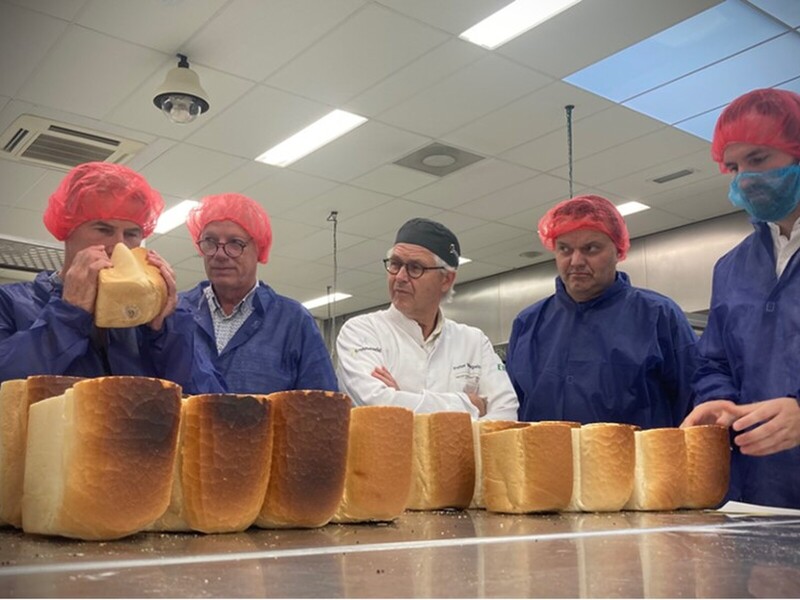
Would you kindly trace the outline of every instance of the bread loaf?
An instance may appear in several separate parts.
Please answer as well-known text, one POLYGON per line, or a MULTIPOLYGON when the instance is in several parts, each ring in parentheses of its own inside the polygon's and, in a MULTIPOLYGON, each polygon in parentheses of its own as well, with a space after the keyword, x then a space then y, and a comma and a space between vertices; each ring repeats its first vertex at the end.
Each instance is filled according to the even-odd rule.
POLYGON ((103 377, 78 382, 63 395, 38 402, 30 408, 22 510, 23 529, 27 532, 93 540, 115 539, 134 533, 146 527, 164 513, 169 503, 179 424, 181 388, 172 382, 142 377, 103 377))
POLYGON ((471 502, 474 490, 475 468, 472 434, 472 419, 467 412, 440 412, 427 414, 414 414, 414 455, 412 477, 412 485, 407 508, 413 510, 433 510, 446 508, 465 509, 471 502))
POLYGON ((624 508, 628 510, 659 511, 675 510, 683 505, 686 494, 688 481, 686 448, 683 430, 676 428, 659 428, 635 432, 636 458, 634 487, 630 498, 624 508))
POLYGON ((336 511, 343 494, 346 466, 349 420, 351 401, 345 394, 313 390, 280 391, 267 396, 271 404, 273 423, 273 454, 270 477, 265 500, 255 524, 260 527, 271 528, 318 527, 328 523, 336 511))
POLYGON ((264 501, 269 476, 272 446, 272 425, 269 402, 265 396, 225 394, 190 395, 182 401, 180 431, 171 498, 168 510, 150 529, 162 531, 180 531, 193 530, 209 533, 224 533, 242 531, 254 523, 264 501))
POLYGON ((527 427, 496 432, 483 435, 481 441, 483 469, 483 492, 486 509, 495 512, 519 513, 557 511, 567 507, 570 501, 573 481, 571 427, 562 423, 533 423, 527 427))
POLYGON ((147 263, 147 249, 139 247, 131 249, 119 242, 115 247, 111 256, 112 268, 101 270, 98 277, 98 288, 95 309, 95 323, 98 327, 111 328, 119 328, 132 327, 147 323, 161 313, 167 301, 167 293, 166 284, 158 268, 147 263))
POLYGON ((0 522, 10 524, 19 529, 22 525, 21 503, 22 499, 29 407, 36 402, 62 393, 82 378, 62 376, 40 375, 30 377, 26 380, 10 380, 0 384, 0 522))
POLYGON ((505 420, 475 420, 473 423, 473 437, 475 464, 475 474, 474 493, 470 508, 485 508, 483 500, 482 485, 482 465, 480 436, 484 434, 507 429, 527 427, 530 423, 505 420))
POLYGON ((403 513, 411 488, 414 417, 413 412, 405 408, 389 406, 364 406, 351 409, 350 415, 349 436, 345 485, 341 502, 332 520, 337 523, 393 520, 403 513))
POLYGON ((573 467, 573 489, 568 511, 600 512, 621 510, 629 499, 633 489, 635 462, 635 447, 634 428, 628 425, 611 423, 595 423, 572 429, 573 467))
POLYGON ((683 507, 696 509, 713 508, 720 504, 728 490, 730 475, 730 461, 731 453, 727 427, 720 425, 704 425, 683 428, 687 457, 688 487, 683 507))

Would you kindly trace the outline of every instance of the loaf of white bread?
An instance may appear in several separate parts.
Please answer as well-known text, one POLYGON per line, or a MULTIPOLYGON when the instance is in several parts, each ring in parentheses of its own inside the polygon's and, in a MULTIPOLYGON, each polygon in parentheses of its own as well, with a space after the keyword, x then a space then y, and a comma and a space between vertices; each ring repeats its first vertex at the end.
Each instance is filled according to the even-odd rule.
POLYGON ((687 455, 683 429, 675 428, 658 428, 634 432, 636 450, 634 487, 630 497, 624 508, 628 510, 657 511, 674 510, 683 507, 688 487, 687 455))
POLYGON ((351 401, 345 394, 319 390, 295 390, 269 394, 273 423, 273 454, 267 492, 255 525, 265 528, 302 528, 321 527, 329 522, 338 508, 343 492, 345 478, 351 401))
POLYGON ((150 529, 158 531, 185 531, 192 530, 208 533, 223 533, 243 531, 253 524, 261 509, 267 489, 272 452, 272 420, 270 416, 270 403, 265 395, 205 394, 186 397, 182 401, 180 431, 170 504, 166 512, 150 529))
POLYGON ((167 288, 159 269, 147 262, 147 249, 139 247, 131 249, 119 242, 113 250, 111 257, 112 267, 100 271, 98 277, 98 286, 94 316, 96 326, 106 328, 126 328, 148 323, 162 311, 167 301, 167 288))
POLYGON ((0 523, 8 524, 18 528, 22 526, 21 506, 23 490, 29 407, 35 403, 50 397, 62 394, 81 378, 67 376, 39 375, 23 379, 5 381, 0 386, 0 523))
POLYGON ((403 513, 411 490, 414 422, 414 413, 406 408, 389 406, 360 406, 352 409, 350 413, 349 435, 345 484, 342 499, 332 521, 337 523, 383 521, 392 521, 403 513))
POLYGON ((634 426, 614 423, 595 423, 572 429, 573 473, 572 499, 566 510, 592 512, 618 511, 622 509, 630 497, 633 489, 635 464, 635 445, 634 426))
POLYGON ((483 481, 483 499, 487 510, 495 512, 518 513, 560 511, 567 507, 571 499, 573 480, 573 466, 571 432, 573 428, 569 423, 533 423, 524 428, 506 430, 485 434, 481 438, 483 481))
POLYGON ((406 509, 415 510, 434 510, 447 508, 467 509, 472 499, 474 490, 475 468, 472 425, 472 419, 467 412, 439 412, 426 414, 414 414, 414 447, 411 491, 406 509))
POLYGON ((22 525, 25 532, 92 540, 105 540, 123 537, 144 529, 162 515, 169 505, 180 418, 181 388, 176 383, 144 377, 102 377, 77 382, 62 395, 40 401, 30 407, 22 509, 22 525))
POLYGON ((527 427, 531 423, 505 420, 473 420, 473 436, 475 467, 475 477, 473 498, 469 508, 477 508, 481 509, 485 508, 483 498, 481 444, 480 439, 483 434, 509 429, 527 427))
POLYGON ((731 454, 728 429, 721 425, 704 425, 683 428, 687 458, 688 484, 683 507, 694 509, 714 508, 721 503, 728 489, 730 477, 730 460, 731 454))

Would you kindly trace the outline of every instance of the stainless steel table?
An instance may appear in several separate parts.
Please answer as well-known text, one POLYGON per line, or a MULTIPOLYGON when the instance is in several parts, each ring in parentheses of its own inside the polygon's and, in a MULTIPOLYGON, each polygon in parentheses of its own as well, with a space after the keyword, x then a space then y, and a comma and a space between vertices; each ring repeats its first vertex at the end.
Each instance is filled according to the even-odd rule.
POLYGON ((213 535, 187 534, 142 534, 114 542, 83 542, 33 536, 10 530, 0 530, 0 596, 124 597, 498 597, 800 597, 800 517, 735 517, 714 512, 512 515, 471 512, 408 513, 392 525, 332 525, 316 530, 249 530, 241 534, 213 535))

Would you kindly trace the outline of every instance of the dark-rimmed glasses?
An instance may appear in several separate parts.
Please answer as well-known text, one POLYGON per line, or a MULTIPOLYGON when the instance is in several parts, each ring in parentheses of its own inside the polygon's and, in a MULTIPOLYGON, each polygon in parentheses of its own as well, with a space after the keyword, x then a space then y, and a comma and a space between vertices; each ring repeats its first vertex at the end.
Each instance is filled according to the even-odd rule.
POLYGON ((215 255, 221 246, 225 254, 231 258, 237 258, 241 256, 248 244, 239 240, 232 240, 222 243, 210 238, 204 238, 196 242, 201 252, 206 256, 211 257, 215 255))
POLYGON ((397 259, 391 258, 382 259, 387 272, 393 275, 398 275, 402 268, 405 267, 408 277, 412 279, 419 279, 426 271, 433 270, 443 270, 446 268, 442 266, 427 267, 415 262, 410 262, 406 263, 397 259))

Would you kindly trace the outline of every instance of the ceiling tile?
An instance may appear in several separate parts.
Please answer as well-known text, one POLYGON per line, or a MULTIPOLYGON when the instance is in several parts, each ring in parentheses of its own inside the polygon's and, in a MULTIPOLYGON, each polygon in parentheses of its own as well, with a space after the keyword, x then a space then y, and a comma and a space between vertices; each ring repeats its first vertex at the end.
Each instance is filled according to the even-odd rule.
POLYGON ((397 196, 403 195, 438 180, 437 176, 393 164, 385 164, 366 174, 351 181, 352 185, 385 194, 397 196))
POLYGON ((14 206, 19 203, 22 196, 29 192, 42 177, 46 174, 47 170, 41 167, 32 166, 25 164, 19 164, 9 160, 0 160, 0 205, 14 206))
POLYGON ((197 191, 204 188, 244 164, 245 160, 186 144, 178 144, 162 155, 157 162, 149 164, 141 172, 151 185, 163 193, 183 198, 192 198, 196 196, 197 191))
POLYGON ((0 4, 0 94, 11 96, 15 95, 22 85, 30 76, 67 27, 67 23, 43 14, 8 4, 0 4))
MULTIPOLYGON (((623 107, 616 106, 585 116, 581 113, 581 105, 576 105, 573 114, 573 155, 575 160, 589 156, 664 127, 660 122, 623 107)), ((559 166, 568 165, 567 126, 564 118, 556 130, 533 141, 500 154, 503 159, 543 171, 549 171, 559 166)), ((575 179, 580 180, 576 175, 575 179)))
MULTIPOLYGON (((203 196, 233 192, 244 194, 244 190, 256 186, 269 177, 279 169, 254 161, 249 161, 201 190, 197 195, 203 197, 203 196)), ((263 203, 263 199, 258 200, 263 203)))
POLYGON ((458 235, 462 232, 486 223, 486 220, 476 218, 452 211, 443 211, 435 213, 431 217, 432 220, 440 222, 446 225, 452 231, 458 235))
POLYGON ((68 21, 72 21, 85 2, 87 0, 8 0, 9 2, 31 10, 47 14, 54 17, 68 21))
MULTIPOLYGON (((128 0, 90 0, 80 14, 76 22, 88 28, 144 46, 170 53, 180 50, 183 43, 187 39, 225 4, 226 0, 192 0, 190 6, 182 2, 151 0, 132 2, 128 0)), ((189 56, 190 64, 193 56, 189 56)))
POLYGON ((452 39, 441 45, 434 48, 408 65, 390 75, 369 89, 347 102, 345 109, 366 116, 375 116, 422 91, 436 84, 465 66, 485 56, 484 50, 472 44, 456 39, 452 39))
MULTIPOLYGON (((369 239, 358 244, 342 250, 337 253, 337 260, 338 264, 341 269, 355 269, 366 270, 373 275, 384 275, 385 272, 380 261, 386 257, 386 253, 392 245, 390 242, 385 242, 381 240, 369 239)), ((350 284, 353 285, 362 285, 360 284, 350 284)))
POLYGON ((261 81, 284 64, 337 26, 354 11, 364 4, 365 0, 278 0, 233 0, 227 4, 224 10, 211 21, 185 45, 186 53, 199 62, 256 81, 261 81))
POLYGON ((148 249, 154 250, 167 261, 171 265, 183 264, 183 261, 195 257, 199 257, 199 253, 193 244, 188 240, 168 235, 154 235, 146 241, 148 249))
POLYGON ((368 232, 370 236, 378 236, 388 233, 395 233, 406 220, 416 217, 427 217, 439 211, 431 206, 396 198, 384 204, 349 218, 341 218, 339 227, 341 231, 349 232, 355 234, 368 232))
MULTIPOLYGON (((43 170, 43 173, 30 188, 19 197, 16 207, 38 212, 43 214, 48 205, 49 199, 58 187, 66 174, 62 171, 48 170, 43 170)), ((21 172, 16 172, 12 181, 19 184, 25 181, 25 177, 19 176, 27 171, 21 172)), ((6 180, 2 176, 2 171, 0 171, 0 180, 4 181, 0 185, 1 193, 5 193, 6 180)))
POLYGON ((368 5, 265 81, 269 84, 305 97, 315 98, 335 106, 342 104, 380 81, 435 46, 444 42, 448 38, 440 32, 377 5, 368 5))
POLYGON ((293 168, 306 173, 343 182, 347 182, 371 171, 384 163, 391 162, 420 147, 430 139, 373 121, 370 121, 293 164, 293 168))
POLYGON ((245 189, 243 193, 261 202, 267 209, 270 216, 282 215, 301 206, 305 202, 337 187, 335 182, 303 174, 292 170, 273 167, 268 177, 257 183, 245 189))
POLYGON ((333 226, 327 220, 332 211, 338 211, 338 220, 343 221, 371 209, 389 202, 392 198, 388 196, 345 185, 341 185, 302 204, 292 209, 284 211, 281 216, 287 219, 305 223, 318 224, 327 228, 333 226))
MULTIPOLYGON (((333 236, 332 231, 321 230, 300 240, 294 240, 288 243, 284 244, 280 250, 282 256, 290 256, 301 260, 314 261, 318 260, 333 253, 333 236)), ((366 238, 338 231, 336 240, 338 248, 344 249, 350 246, 363 242, 366 238)))
POLYGON ((483 154, 496 155, 553 131, 563 129, 566 125, 566 105, 572 105, 576 107, 574 111, 583 118, 612 106, 608 101, 562 82, 555 82, 464 126, 443 136, 445 141, 466 147, 483 154))
POLYGON ((523 182, 489 194, 473 201, 458 206, 458 212, 489 220, 496 220, 518 213, 529 206, 543 205, 555 200, 569 197, 569 183, 564 179, 542 174, 534 177, 523 182))
POLYGON ((323 116, 328 112, 328 107, 266 86, 256 86, 221 114, 217 116, 188 138, 191 143, 237 155, 252 160, 270 148, 299 131, 323 116), (272 115, 281 115, 281 119, 275 119, 272 115))
POLYGON ((532 91, 553 82, 551 79, 497 55, 488 55, 435 85, 379 115, 379 119, 400 127, 438 137, 507 104, 532 91))
POLYGON ((282 219, 270 218, 273 234, 273 243, 272 248, 277 249, 300 240, 305 239, 310 236, 321 231, 322 227, 313 226, 308 224, 289 221, 282 219))
POLYGON ((479 226, 458 235, 463 254, 468 257, 477 250, 482 248, 511 238, 515 238, 527 234, 523 228, 519 227, 514 227, 504 224, 491 222, 479 226))
POLYGON ((18 238, 51 243, 58 243, 44 226, 42 219, 42 212, 6 206, 0 206, 0 224, 13 224, 13 229, 6 225, 0 228, 0 235, 8 234, 18 238))
POLYGON ((487 194, 500 190, 537 175, 538 173, 525 168, 502 161, 491 159, 486 159, 469 166, 462 170, 444 177, 439 181, 414 192, 405 195, 406 198, 443 209, 456 207, 487 194))
POLYGON ((652 233, 678 227, 689 224, 690 220, 661 210, 653 207, 652 209, 638 213, 626 216, 625 219, 631 239, 643 236, 652 233))
POLYGON ((60 39, 18 93, 20 98, 37 104, 50 105, 56 97, 60 109, 99 119, 108 113, 131 93, 163 63, 164 54, 72 25, 60 39))

